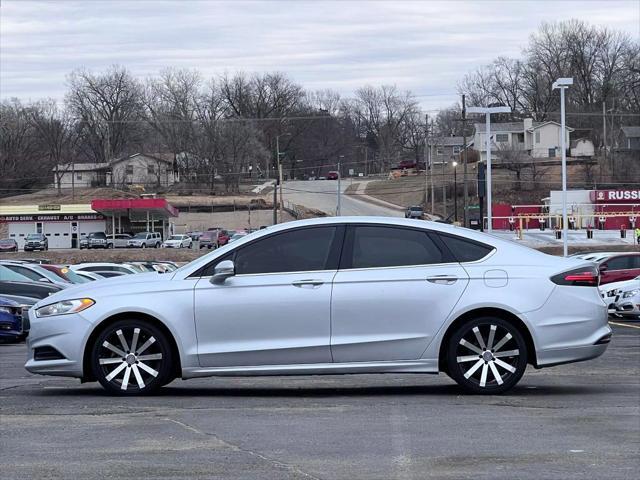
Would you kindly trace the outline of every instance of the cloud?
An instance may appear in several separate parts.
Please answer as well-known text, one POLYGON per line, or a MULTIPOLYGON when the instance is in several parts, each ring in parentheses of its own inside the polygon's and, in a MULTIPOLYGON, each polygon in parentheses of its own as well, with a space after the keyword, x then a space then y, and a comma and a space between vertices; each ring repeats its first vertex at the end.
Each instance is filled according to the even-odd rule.
POLYGON ((113 64, 124 65, 141 78, 151 75, 168 66, 198 69, 207 77, 235 71, 284 71, 308 89, 332 88, 347 96, 363 84, 393 84, 423 96, 419 98, 425 108, 441 108, 455 100, 455 86, 465 73, 490 61, 498 55, 517 56, 541 22, 577 18, 627 32, 636 38, 640 36, 640 7, 637 1, 584 2, 580 1, 530 2, 452 1, 448 2, 420 1, 245 1, 95 0, 91 1, 61 0, 48 2, 3 0, 0 13, 0 98, 16 97, 33 100, 43 97, 63 98, 66 87, 65 78, 72 70, 81 67, 99 71, 113 64))

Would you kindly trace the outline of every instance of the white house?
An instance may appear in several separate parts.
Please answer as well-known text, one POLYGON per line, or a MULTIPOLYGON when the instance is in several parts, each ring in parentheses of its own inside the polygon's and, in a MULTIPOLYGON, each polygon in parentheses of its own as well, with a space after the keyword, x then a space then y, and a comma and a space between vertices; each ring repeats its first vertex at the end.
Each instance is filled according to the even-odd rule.
MULTIPOLYGON (((561 127, 559 123, 553 121, 541 122, 534 122, 530 117, 520 122, 498 123, 491 123, 491 136, 492 158, 497 158, 497 152, 501 149, 520 149, 526 151, 532 158, 542 158, 557 157, 561 155, 561 127)), ((476 123, 473 144, 475 150, 479 151, 481 160, 486 162, 486 134, 485 123, 476 123)), ((570 144, 570 134, 574 129, 565 126, 566 143, 567 149, 570 144)))
POLYGON ((73 186, 80 188, 84 187, 137 185, 160 186, 169 186, 179 181, 178 174, 175 168, 173 154, 154 153, 154 154, 137 153, 114 159, 107 163, 89 163, 61 164, 54 167, 54 187, 69 188, 73 186))
POLYGON ((109 167, 109 163, 77 163, 73 164, 62 164, 58 165, 51 170, 54 172, 54 188, 69 188, 74 187, 83 188, 95 186, 106 185, 106 177, 109 167))

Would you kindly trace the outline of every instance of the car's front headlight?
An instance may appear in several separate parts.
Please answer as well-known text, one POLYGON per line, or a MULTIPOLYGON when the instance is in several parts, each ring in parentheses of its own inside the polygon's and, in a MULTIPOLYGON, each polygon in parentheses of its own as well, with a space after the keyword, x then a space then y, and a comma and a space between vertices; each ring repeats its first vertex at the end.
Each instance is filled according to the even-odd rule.
POLYGON ((640 292, 640 289, 636 289, 636 290, 629 291, 624 293, 623 296, 623 298, 628 298, 632 297, 636 295, 640 292))
POLYGON ((95 301, 89 298, 84 298, 80 299, 66 300, 38 308, 35 312, 37 317, 41 318, 44 317, 68 314, 81 312, 95 304, 95 301))

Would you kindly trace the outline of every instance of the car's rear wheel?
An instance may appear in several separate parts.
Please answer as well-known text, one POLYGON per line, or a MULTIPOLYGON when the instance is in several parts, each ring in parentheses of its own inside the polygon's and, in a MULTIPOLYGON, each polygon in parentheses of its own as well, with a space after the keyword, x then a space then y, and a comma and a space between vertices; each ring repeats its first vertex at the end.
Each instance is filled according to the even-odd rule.
POLYGON ((163 332, 148 321, 131 319, 119 321, 107 326, 97 337, 92 348, 92 368, 95 377, 108 392, 118 395, 135 395, 151 393, 172 380, 172 351, 168 340, 163 332))
POLYGON ((505 392, 514 386, 521 378, 526 368, 527 362, 527 347, 524 337, 514 325, 500 318, 482 317, 465 322, 450 337, 447 348, 447 365, 449 375, 463 388, 469 392, 481 394, 497 394, 505 392))

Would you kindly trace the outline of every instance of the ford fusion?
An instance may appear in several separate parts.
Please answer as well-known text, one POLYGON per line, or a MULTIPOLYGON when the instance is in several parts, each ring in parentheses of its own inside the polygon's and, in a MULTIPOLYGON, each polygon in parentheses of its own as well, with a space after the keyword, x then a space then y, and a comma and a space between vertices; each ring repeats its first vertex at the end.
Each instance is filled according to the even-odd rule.
POLYGON ((553 257, 493 236, 449 225, 415 220, 368 217, 344 217, 299 221, 270 227, 246 236, 165 275, 137 274, 71 287, 38 302, 30 311, 27 370, 33 373, 74 377, 99 383, 112 394, 131 395, 153 392, 176 378, 234 375, 279 375, 381 373, 446 373, 468 392, 494 394, 509 390, 520 380, 528 364, 538 368, 595 358, 604 352, 611 337, 605 305, 598 292, 599 272, 593 263, 581 259, 553 257))

